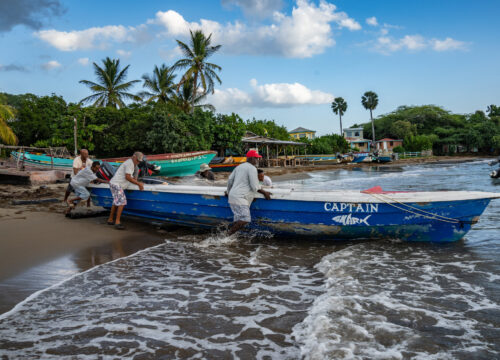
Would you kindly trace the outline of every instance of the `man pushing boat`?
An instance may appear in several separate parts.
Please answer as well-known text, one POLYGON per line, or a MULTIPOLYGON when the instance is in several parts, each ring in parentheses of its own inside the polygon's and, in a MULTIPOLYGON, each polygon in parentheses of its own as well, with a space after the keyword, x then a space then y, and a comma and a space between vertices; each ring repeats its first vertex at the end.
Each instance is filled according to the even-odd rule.
POLYGON ((143 160, 144 156, 142 152, 135 152, 132 157, 122 163, 110 181, 110 188, 113 198, 113 202, 109 218, 107 222, 108 225, 114 225, 116 229, 123 231, 124 227, 121 223, 121 216, 124 206, 127 205, 127 201, 124 190, 128 188, 130 184, 134 184, 138 186, 141 191, 144 190, 144 183, 137 181, 138 173, 138 169, 137 165, 143 160))
POLYGON ((234 216, 234 221, 227 235, 231 235, 238 231, 251 222, 250 206, 257 192, 261 193, 267 200, 271 200, 270 193, 262 189, 259 183, 257 166, 261 157, 256 150, 249 150, 246 155, 247 161, 235 168, 229 177, 227 187, 228 201, 234 216))

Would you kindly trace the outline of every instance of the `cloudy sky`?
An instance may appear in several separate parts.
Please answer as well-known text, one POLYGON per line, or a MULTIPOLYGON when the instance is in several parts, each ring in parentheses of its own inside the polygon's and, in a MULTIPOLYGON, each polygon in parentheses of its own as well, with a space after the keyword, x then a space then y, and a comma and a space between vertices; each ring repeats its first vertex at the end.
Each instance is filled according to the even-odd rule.
MULTIPOLYGON (((401 105, 437 104, 457 113, 469 113, 500 102, 500 56, 498 14, 500 10, 500 2, 496 0, 467 1, 457 0, 386 0, 382 1, 364 0, 211 0, 169 1, 99 0, 0 0, 0 91, 17 94, 29 92, 39 95, 57 94, 74 103, 90 94, 85 86, 77 82, 82 79, 94 80, 92 62, 100 63, 105 57, 118 58, 123 65, 130 64, 128 80, 140 79, 143 74, 152 72, 154 65, 172 65, 180 56, 175 39, 187 42, 190 29, 199 29, 212 34, 213 44, 221 44, 223 48, 210 60, 222 67, 222 84, 209 99, 221 113, 236 112, 244 118, 273 119, 291 129, 300 126, 315 129, 321 134, 339 132, 338 120, 331 111, 330 104, 334 97, 341 96, 349 103, 343 126, 368 121, 369 115, 359 101, 365 91, 372 90, 379 94, 379 106, 375 111, 376 115, 389 112, 401 105)), ((142 90, 139 84, 134 91, 142 90)))

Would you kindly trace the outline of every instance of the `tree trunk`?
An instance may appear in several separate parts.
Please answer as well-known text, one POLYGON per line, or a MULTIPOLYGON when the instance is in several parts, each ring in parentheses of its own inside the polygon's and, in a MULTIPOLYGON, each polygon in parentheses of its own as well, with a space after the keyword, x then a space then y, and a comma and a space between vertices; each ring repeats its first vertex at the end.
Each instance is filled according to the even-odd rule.
POLYGON ((372 113, 372 109, 370 109, 370 114, 372 126, 372 139, 373 145, 375 148, 375 131, 373 118, 372 113))
POLYGON ((342 118, 340 113, 339 112, 340 124, 340 134, 343 138, 342 120, 342 118))

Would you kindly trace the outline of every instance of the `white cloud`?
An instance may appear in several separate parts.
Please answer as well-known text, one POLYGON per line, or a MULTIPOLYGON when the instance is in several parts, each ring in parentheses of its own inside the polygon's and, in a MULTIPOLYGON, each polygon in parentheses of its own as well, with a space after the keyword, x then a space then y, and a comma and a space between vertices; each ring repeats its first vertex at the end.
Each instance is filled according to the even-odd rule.
POLYGON ((328 104, 333 100, 334 95, 317 90, 312 90, 299 83, 275 83, 259 85, 255 79, 251 79, 250 84, 253 92, 249 93, 235 88, 220 90, 216 89, 214 94, 210 97, 209 102, 213 104, 217 109, 233 110, 243 107, 291 107, 301 105, 311 105, 328 104))
POLYGON ((235 5, 241 8, 245 15, 254 17, 263 18, 271 16, 274 12, 280 10, 283 6, 283 0, 222 0, 222 4, 225 6, 235 5))
POLYGON ((430 41, 432 48, 436 51, 461 50, 466 50, 467 46, 467 44, 466 43, 461 41, 455 40, 449 37, 447 37, 447 38, 443 40, 433 39, 430 41))
POLYGON ((132 52, 131 51, 127 51, 120 49, 119 49, 116 51, 119 56, 126 59, 127 58, 129 58, 132 54, 132 52))
POLYGON ((127 27, 120 25, 110 25, 102 27, 93 27, 85 30, 64 32, 52 29, 48 30, 42 30, 34 33, 37 37, 58 49, 64 51, 88 50, 97 48, 104 49, 108 47, 110 42, 118 42, 116 43, 145 41, 149 36, 147 33, 145 24, 137 27, 127 27))
POLYGON ((375 16, 369 18, 367 18, 366 21, 367 24, 373 26, 378 26, 378 22, 375 16))
POLYGON ((50 70, 54 69, 59 68, 62 66, 59 62, 55 60, 52 60, 47 62, 43 64, 42 63, 42 68, 46 70, 50 70))
POLYGON ((160 57, 168 61, 171 61, 172 59, 179 58, 181 57, 182 53, 181 49, 177 46, 172 49, 173 48, 162 48, 158 49, 160 57))
POLYGON ((78 63, 83 66, 87 66, 89 63, 89 58, 85 57, 86 58, 80 58, 78 59, 78 63))
POLYGON ((451 38, 446 38, 445 40, 431 39, 426 39, 420 35, 407 35, 399 39, 395 39, 385 33, 377 38, 374 44, 374 50, 384 54, 389 54, 394 52, 403 50, 416 51, 420 51, 426 49, 431 49, 437 51, 460 50, 466 50, 466 45, 464 42, 458 41, 451 38))
POLYGON ((156 13, 156 18, 147 23, 161 25, 166 31, 162 34, 167 37, 188 36, 190 30, 202 29, 207 34, 212 34, 214 44, 223 44, 222 51, 232 54, 246 54, 273 55, 302 58, 309 57, 324 52, 326 48, 334 45, 335 41, 332 34, 331 24, 335 23, 339 28, 346 28, 352 31, 361 29, 361 25, 344 12, 336 12, 336 6, 321 0, 318 6, 307 0, 298 0, 290 16, 276 11, 273 15, 273 21, 272 25, 248 26, 240 22, 228 23, 224 25, 214 21, 202 19, 198 22, 188 22, 178 13, 172 10, 164 12, 160 11, 156 13))

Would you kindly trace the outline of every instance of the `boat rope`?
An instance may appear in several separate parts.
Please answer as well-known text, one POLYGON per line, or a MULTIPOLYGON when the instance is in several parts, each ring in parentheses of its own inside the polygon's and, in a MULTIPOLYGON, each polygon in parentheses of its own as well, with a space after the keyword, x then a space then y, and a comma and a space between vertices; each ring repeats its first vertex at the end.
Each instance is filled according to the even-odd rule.
POLYGON ((467 222, 443 216, 426 211, 412 206, 401 202, 393 198, 381 194, 367 193, 377 199, 382 201, 391 206, 403 211, 419 216, 430 219, 434 219, 440 221, 448 223, 460 223, 462 224, 467 222), (392 203, 385 199, 386 198, 390 200, 403 206, 404 207, 400 207, 392 203), (413 209, 417 211, 422 212, 420 213, 416 212, 409 209, 413 209))

